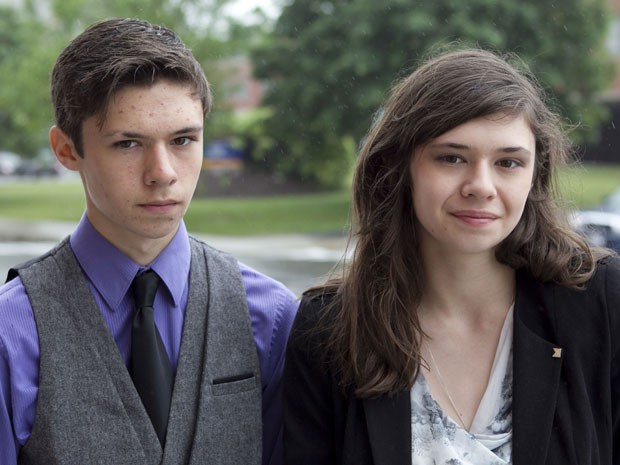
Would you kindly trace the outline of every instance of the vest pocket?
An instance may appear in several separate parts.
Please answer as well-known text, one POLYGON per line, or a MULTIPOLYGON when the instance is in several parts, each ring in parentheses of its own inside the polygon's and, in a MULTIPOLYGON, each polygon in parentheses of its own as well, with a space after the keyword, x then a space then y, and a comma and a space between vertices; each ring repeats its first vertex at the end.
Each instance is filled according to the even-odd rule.
POLYGON ((213 380, 212 391, 214 395, 218 396, 232 394, 251 390, 256 388, 258 384, 258 377, 252 373, 247 373, 241 375, 217 379, 213 380))

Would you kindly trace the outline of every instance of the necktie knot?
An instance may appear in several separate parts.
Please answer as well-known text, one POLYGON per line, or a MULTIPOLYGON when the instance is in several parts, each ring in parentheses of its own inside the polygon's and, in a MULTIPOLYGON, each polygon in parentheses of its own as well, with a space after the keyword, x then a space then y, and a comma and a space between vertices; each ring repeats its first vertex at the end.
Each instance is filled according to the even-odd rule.
POLYGON ((160 280, 159 277, 151 268, 143 273, 136 276, 133 281, 132 286, 136 308, 153 307, 155 297, 160 280))

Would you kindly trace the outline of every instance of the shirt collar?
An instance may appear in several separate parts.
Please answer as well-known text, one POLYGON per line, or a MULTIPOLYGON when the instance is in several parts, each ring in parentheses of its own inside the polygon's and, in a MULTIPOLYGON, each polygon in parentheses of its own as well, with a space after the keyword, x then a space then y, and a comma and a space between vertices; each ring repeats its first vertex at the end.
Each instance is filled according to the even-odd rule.
POLYGON ((135 276, 140 270, 151 268, 159 275, 168 290, 175 306, 179 305, 188 280, 191 256, 188 233, 182 220, 177 232, 171 241, 161 253, 147 267, 142 267, 133 261, 104 238, 92 225, 85 214, 70 237, 70 244, 79 264, 90 281, 112 310, 116 310, 120 305, 135 276))

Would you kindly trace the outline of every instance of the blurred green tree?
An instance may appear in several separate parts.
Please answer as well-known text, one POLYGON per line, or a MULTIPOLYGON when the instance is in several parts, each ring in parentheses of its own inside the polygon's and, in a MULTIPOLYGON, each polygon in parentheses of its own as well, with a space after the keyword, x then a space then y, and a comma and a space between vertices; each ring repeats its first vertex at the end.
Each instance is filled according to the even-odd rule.
POLYGON ((24 13, 12 8, 4 7, 0 13, 0 149, 9 150, 29 156, 34 156, 47 138, 50 116, 48 92, 48 77, 54 58, 43 48, 36 45, 47 37, 46 47, 53 47, 53 40, 45 35, 36 17, 29 17, 24 13))
MULTIPOLYGON (((229 40, 229 29, 240 29, 235 19, 228 16, 225 8, 232 0, 112 0, 105 2, 90 0, 54 0, 44 1, 26 0, 18 6, 0 6, 0 149, 14 151, 28 157, 34 157, 42 149, 48 147, 47 138, 48 130, 53 121, 49 92, 49 78, 55 59, 63 47, 89 24, 109 17, 139 17, 154 23, 166 25, 176 31, 193 51, 215 88, 226 76, 219 71, 216 64, 218 60, 232 53, 242 45, 241 34, 237 31, 238 40, 229 40)), ((216 105, 227 111, 222 102, 216 98, 216 105)))
POLYGON ((476 45, 502 52, 510 51, 519 54, 538 77, 559 110, 577 129, 574 133, 577 141, 585 140, 597 133, 595 129, 606 113, 596 96, 609 85, 613 74, 613 65, 605 45, 609 17, 606 0, 520 0, 436 0, 432 1, 386 0, 379 2, 372 0, 291 0, 284 7, 271 35, 254 53, 255 74, 271 84, 265 103, 273 108, 273 114, 266 122, 266 131, 277 141, 270 152, 262 155, 272 168, 286 176, 328 186, 338 184, 349 168, 352 147, 361 139, 371 123, 371 119, 394 80, 413 69, 420 60, 435 48, 447 44, 476 45))

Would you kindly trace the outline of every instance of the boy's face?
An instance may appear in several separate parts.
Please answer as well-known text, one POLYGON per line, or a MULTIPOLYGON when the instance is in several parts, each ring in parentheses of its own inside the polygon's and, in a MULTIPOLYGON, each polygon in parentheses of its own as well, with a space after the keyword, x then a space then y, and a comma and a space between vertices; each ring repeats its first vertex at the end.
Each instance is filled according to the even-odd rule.
POLYGON ((145 264, 152 260, 169 242, 178 229, 179 224, 188 207, 196 186, 201 168, 203 155, 203 112, 200 100, 195 98, 190 87, 164 80, 150 86, 131 86, 121 89, 110 102, 103 126, 96 115, 83 122, 83 159, 74 153, 69 158, 60 156, 63 148, 71 147, 71 152, 75 152, 72 142, 58 146, 57 138, 64 136, 57 127, 52 129, 51 140, 56 153, 65 166, 80 173, 85 191, 88 218, 97 230, 113 244, 139 263, 145 264))

